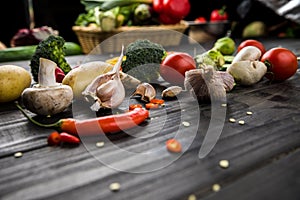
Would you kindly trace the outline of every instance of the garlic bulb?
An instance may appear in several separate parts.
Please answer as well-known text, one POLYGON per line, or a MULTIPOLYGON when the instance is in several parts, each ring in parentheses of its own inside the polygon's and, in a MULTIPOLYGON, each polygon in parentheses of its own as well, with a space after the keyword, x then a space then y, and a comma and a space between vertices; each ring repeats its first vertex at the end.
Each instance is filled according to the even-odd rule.
POLYGON ((142 83, 138 85, 135 91, 131 96, 139 95, 141 96, 141 100, 146 102, 150 102, 151 100, 155 98, 156 94, 156 90, 155 89, 151 84, 147 83, 142 83))
POLYGON ((111 71, 107 73, 100 75, 93 80, 86 88, 81 94, 87 98, 85 99, 90 100, 86 97, 93 97, 92 98, 95 102, 91 107, 92 110, 97 111, 101 108, 115 108, 119 106, 123 101, 125 97, 125 90, 120 78, 120 69, 123 57, 123 50, 124 48, 122 46, 122 51, 117 63, 116 63, 111 71))
POLYGON ((232 76, 230 74, 214 70, 213 66, 208 66, 204 68, 187 71, 185 74, 185 80, 184 85, 186 90, 190 92, 190 94, 201 102, 218 101, 226 101, 226 90, 228 91, 232 89, 234 85, 234 81, 232 76))

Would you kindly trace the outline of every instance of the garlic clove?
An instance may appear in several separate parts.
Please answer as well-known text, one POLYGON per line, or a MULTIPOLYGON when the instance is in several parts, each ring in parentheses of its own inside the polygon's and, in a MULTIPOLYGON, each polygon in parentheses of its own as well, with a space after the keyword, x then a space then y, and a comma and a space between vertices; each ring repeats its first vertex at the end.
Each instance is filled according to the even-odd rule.
POLYGON ((178 86, 171 86, 167 88, 162 91, 162 97, 165 98, 172 98, 178 95, 182 92, 182 87, 178 86))
POLYGON ((156 90, 155 89, 151 84, 147 83, 142 83, 138 85, 135 91, 131 96, 139 95, 141 96, 141 100, 146 102, 150 102, 151 100, 155 98, 156 94, 156 90))

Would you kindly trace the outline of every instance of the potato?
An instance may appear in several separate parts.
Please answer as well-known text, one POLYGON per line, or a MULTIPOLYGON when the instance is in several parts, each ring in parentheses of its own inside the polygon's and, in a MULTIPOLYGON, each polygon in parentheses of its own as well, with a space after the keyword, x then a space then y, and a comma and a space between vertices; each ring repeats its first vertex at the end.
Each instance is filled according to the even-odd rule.
POLYGON ((98 76, 105 73, 109 72, 113 67, 112 65, 105 62, 99 61, 92 61, 94 62, 89 62, 81 65, 78 67, 71 70, 64 78, 62 82, 63 84, 68 85, 72 88, 74 97, 77 98, 81 98, 83 90, 98 76))
POLYGON ((1 66, 0 67, 0 103, 13 101, 20 97, 24 89, 29 87, 31 84, 32 79, 31 75, 28 71, 21 67, 14 65, 3 65, 1 66))

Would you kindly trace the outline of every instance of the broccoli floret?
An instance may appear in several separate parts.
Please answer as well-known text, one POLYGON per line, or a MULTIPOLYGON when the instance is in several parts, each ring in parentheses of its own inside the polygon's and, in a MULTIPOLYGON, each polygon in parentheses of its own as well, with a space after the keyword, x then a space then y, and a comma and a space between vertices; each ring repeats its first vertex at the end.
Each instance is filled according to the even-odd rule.
POLYGON ((65 46, 64 48, 65 41, 61 36, 57 36, 51 35, 49 37, 39 43, 36 48, 35 52, 32 57, 30 61, 31 72, 33 77, 34 81, 38 82, 39 63, 39 59, 41 58, 45 58, 51 60, 57 64, 63 71, 66 75, 71 69, 70 65, 67 62, 65 58, 65 51, 64 53, 65 46))
POLYGON ((166 51, 162 45, 152 42, 148 40, 143 40, 139 39, 134 42, 129 44, 126 48, 125 59, 122 63, 122 70, 127 73, 137 78, 142 81, 151 82, 152 80, 156 80, 159 76, 159 65, 163 59, 166 55, 166 51))

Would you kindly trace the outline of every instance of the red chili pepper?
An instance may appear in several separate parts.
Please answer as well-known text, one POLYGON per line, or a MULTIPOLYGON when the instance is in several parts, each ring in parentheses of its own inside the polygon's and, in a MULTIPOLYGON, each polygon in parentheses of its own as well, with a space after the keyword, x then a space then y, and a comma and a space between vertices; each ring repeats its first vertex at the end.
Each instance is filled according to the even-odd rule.
POLYGON ((151 102, 149 103, 157 104, 161 105, 164 104, 165 101, 162 99, 153 99, 149 101, 151 102))
POLYGON ((80 139, 73 135, 69 134, 65 132, 64 132, 60 133, 60 135, 61 142, 62 142, 74 144, 78 144, 80 143, 80 139))
POLYGON ((42 127, 51 128, 57 128, 61 130, 59 131, 70 133, 68 134, 77 135, 79 134, 84 135, 92 135, 102 133, 106 134, 107 133, 113 133, 132 128, 138 125, 144 121, 149 117, 149 111, 145 109, 141 108, 135 108, 134 110, 121 114, 112 115, 83 120, 76 120, 72 118, 62 119, 52 124, 43 124, 38 122, 28 115, 19 104, 15 104, 21 111, 28 120, 37 125, 42 127))
POLYGON ((48 137, 47 141, 48 145, 53 146, 59 145, 61 141, 61 139, 60 134, 56 131, 55 131, 51 133, 48 137))
POLYGON ((130 103, 129 108, 130 111, 135 109, 136 108, 142 108, 142 105, 140 104, 131 104, 130 103))
POLYGON ((210 19, 211 22, 225 21, 228 20, 228 15, 226 11, 225 12, 226 6, 223 6, 222 9, 216 9, 211 12, 210 19))
POLYGON ((57 67, 56 66, 55 72, 56 82, 61 83, 65 76, 65 75, 61 68, 57 67))
POLYGON ((145 104, 146 109, 149 109, 147 110, 151 109, 155 109, 159 108, 159 104, 152 103, 149 103, 145 104))

